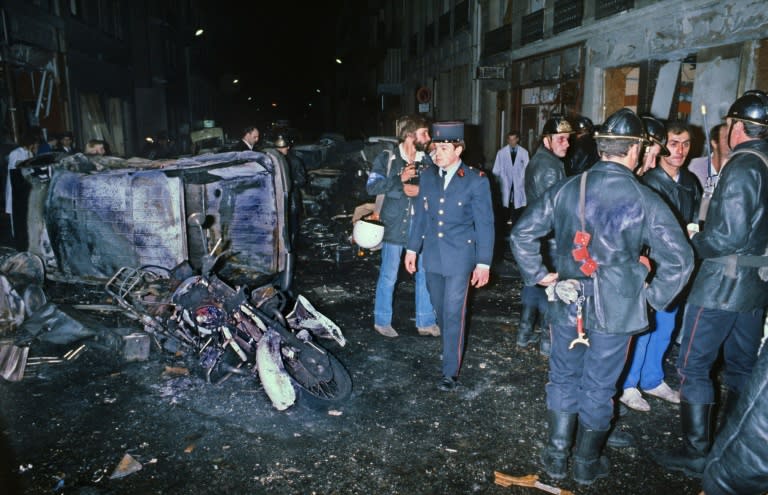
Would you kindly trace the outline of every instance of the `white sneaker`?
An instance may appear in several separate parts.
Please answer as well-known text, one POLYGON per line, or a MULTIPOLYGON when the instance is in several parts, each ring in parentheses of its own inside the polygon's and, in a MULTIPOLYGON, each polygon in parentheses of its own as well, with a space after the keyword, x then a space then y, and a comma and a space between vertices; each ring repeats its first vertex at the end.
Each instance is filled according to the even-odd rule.
POLYGON ((377 332, 383 336, 393 338, 398 337, 398 333, 394 330, 392 326, 390 325, 383 326, 374 324, 374 327, 377 332))
POLYGON ((643 412, 647 412, 651 409, 649 404, 642 396, 639 389, 634 387, 630 387, 623 390, 622 396, 620 398, 621 402, 631 409, 643 412))
POLYGON ((680 404, 680 396, 679 391, 672 390, 663 380, 660 385, 652 389, 643 391, 647 394, 661 399, 674 404, 680 404))

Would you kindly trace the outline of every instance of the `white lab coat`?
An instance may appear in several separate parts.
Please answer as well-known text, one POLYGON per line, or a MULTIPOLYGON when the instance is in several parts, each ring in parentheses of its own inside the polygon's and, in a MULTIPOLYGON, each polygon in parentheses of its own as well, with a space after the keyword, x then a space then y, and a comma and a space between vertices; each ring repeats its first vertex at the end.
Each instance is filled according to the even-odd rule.
POLYGON ((507 207, 510 203, 510 194, 513 190, 513 204, 515 209, 526 206, 525 187, 524 181, 525 175, 525 170, 529 161, 529 154, 526 149, 518 145, 514 165, 511 161, 510 148, 507 144, 497 152, 495 161, 492 172, 498 179, 501 194, 502 206, 507 207))

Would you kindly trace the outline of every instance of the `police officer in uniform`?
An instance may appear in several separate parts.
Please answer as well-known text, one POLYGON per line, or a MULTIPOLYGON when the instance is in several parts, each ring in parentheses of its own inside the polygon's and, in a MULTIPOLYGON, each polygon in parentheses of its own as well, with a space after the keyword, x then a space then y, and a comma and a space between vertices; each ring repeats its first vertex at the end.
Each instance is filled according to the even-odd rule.
POLYGON ((435 147, 433 162, 438 166, 429 168, 421 173, 419 199, 415 206, 415 214, 408 240, 405 267, 411 275, 416 271, 417 253, 421 252, 430 297, 442 335, 442 378, 437 388, 447 392, 456 388, 465 345, 465 320, 468 286, 481 287, 488 283, 494 247, 494 220, 489 181, 482 171, 466 166, 459 157, 465 149, 463 122, 442 122, 433 124, 432 136, 435 147))
MULTIPOLYGON (((566 177, 563 162, 569 147, 569 138, 573 131, 571 123, 559 114, 554 114, 544 124, 542 143, 530 161, 525 173, 525 193, 528 204, 535 202, 547 189, 566 177)), ((518 327, 517 346, 524 347, 539 340, 533 330, 538 312, 541 326, 544 330, 541 332, 540 353, 545 356, 550 355, 550 336, 546 319, 547 299, 543 288, 535 285, 525 285, 521 291, 522 307, 520 323, 518 327)), ((542 244, 542 249, 545 256, 545 263, 552 265, 548 253, 554 249, 551 241, 542 244)))
POLYGON ((685 235, 671 210, 658 195, 639 183, 633 173, 644 141, 644 129, 641 120, 630 109, 622 109, 610 116, 595 137, 601 159, 586 172, 569 178, 548 190, 528 208, 514 228, 511 237, 512 248, 525 283, 547 286, 552 299, 547 313, 552 326, 552 346, 547 394, 548 441, 541 459, 546 473, 556 479, 564 479, 576 429, 573 477, 579 484, 591 484, 595 479, 609 475, 609 462, 601 453, 610 431, 617 380, 623 368, 632 336, 648 329, 647 302, 657 309, 665 308, 686 283, 693 268, 693 254, 685 235), (540 239, 554 231, 556 250, 553 254, 554 272, 548 269, 541 254, 540 239), (655 269, 654 276, 646 286, 649 262, 641 263, 640 253, 644 246, 649 246, 655 269))
POLYGON ((712 195, 703 230, 699 233, 691 232, 691 242, 702 263, 693 282, 683 322, 683 337, 677 367, 681 380, 681 404, 680 412, 684 445, 678 451, 658 453, 653 457, 661 466, 697 477, 701 476, 711 444, 715 396, 710 371, 722 346, 724 361, 723 381, 728 390, 725 407, 726 413, 736 404, 740 393, 755 364, 762 334, 764 311, 768 303, 768 141, 768 94, 754 89, 739 97, 730 108, 726 118, 728 130, 728 145, 732 150, 727 164, 721 171, 719 182, 712 195))

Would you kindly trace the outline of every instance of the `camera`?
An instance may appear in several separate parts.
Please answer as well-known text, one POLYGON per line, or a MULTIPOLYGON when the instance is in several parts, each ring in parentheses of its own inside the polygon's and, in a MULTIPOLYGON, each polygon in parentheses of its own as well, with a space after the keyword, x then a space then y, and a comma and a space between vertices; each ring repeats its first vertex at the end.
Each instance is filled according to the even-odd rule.
POLYGON ((409 166, 413 165, 414 167, 415 172, 415 176, 404 182, 405 184, 412 185, 419 185, 419 184, 421 169, 423 165, 420 161, 415 163, 407 165, 409 166))

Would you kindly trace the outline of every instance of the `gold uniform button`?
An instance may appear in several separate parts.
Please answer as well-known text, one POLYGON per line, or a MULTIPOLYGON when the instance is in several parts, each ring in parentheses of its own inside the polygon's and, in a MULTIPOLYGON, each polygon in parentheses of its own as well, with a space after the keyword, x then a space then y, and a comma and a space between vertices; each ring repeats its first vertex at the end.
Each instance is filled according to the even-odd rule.
POLYGON ((439 201, 440 203, 444 203, 445 199, 444 198, 440 198, 439 201))
POLYGON ((441 226, 445 223, 443 221, 439 221, 438 224, 440 226, 441 226))
POLYGON ((445 213, 444 212, 442 209, 437 212, 441 215, 445 213))
POLYGON ((462 206, 462 202, 459 201, 458 204, 458 206, 462 206))
POLYGON ((438 232, 438 237, 441 238, 442 238, 444 234, 441 232, 439 234, 438 232))

